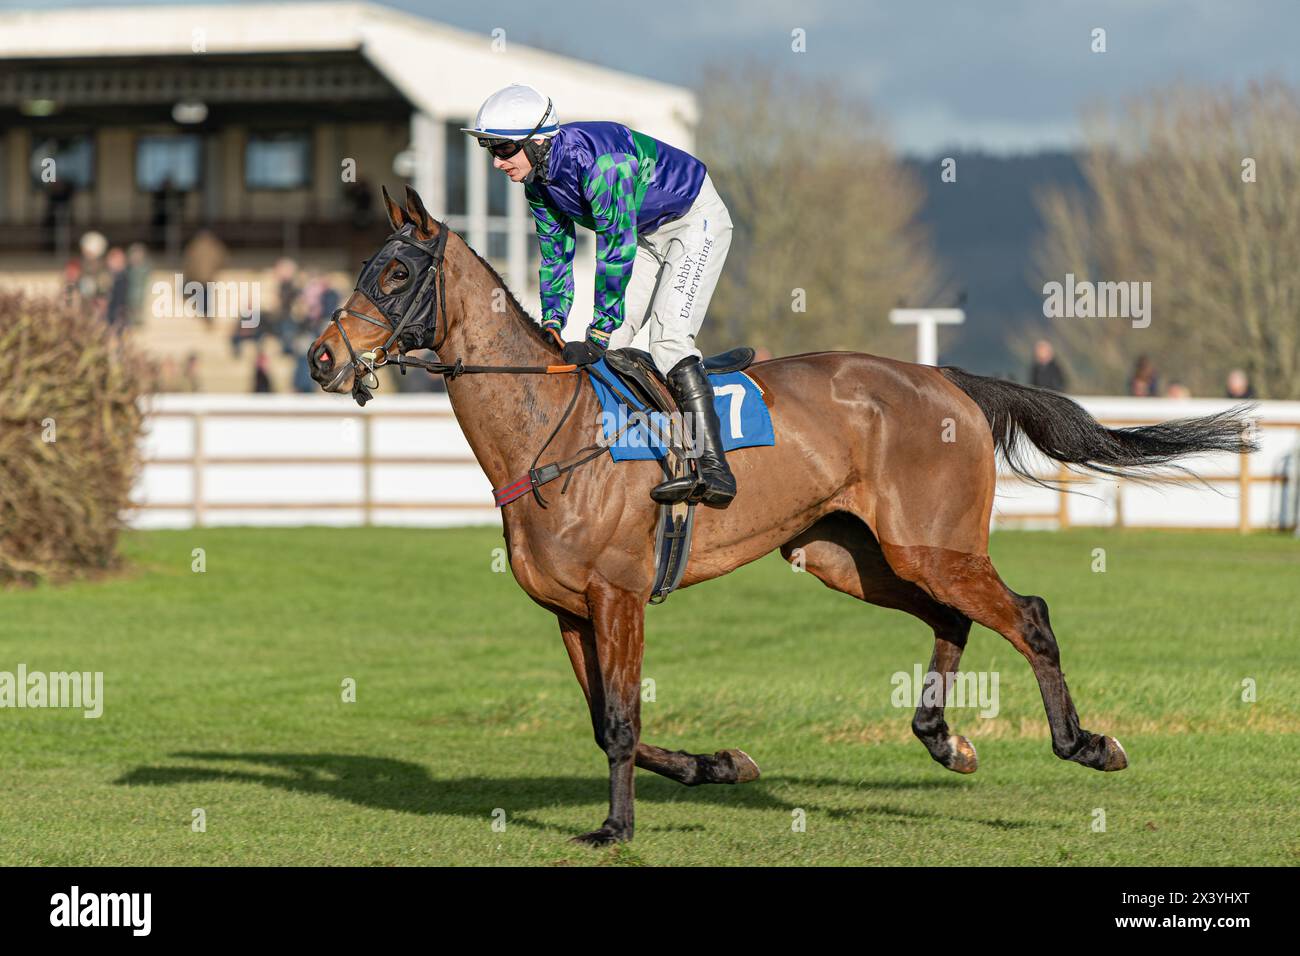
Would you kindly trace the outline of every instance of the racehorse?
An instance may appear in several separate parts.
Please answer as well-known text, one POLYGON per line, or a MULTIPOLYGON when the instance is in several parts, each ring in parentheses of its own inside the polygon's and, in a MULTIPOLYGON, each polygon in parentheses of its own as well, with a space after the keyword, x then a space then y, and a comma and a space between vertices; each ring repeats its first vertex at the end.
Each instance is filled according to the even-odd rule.
MULTIPOLYGON (((1044 389, 854 352, 818 352, 755 364, 775 428, 776 444, 731 453, 739 494, 726 510, 699 508, 683 588, 718 577, 778 549, 833 589, 914 615, 934 630, 931 673, 956 673, 973 620, 999 633, 1026 658, 1039 684, 1056 756, 1105 772, 1125 769, 1128 757, 1116 739, 1082 729, 1061 669, 1058 645, 1043 597, 1015 593, 1000 579, 987 550, 998 450, 1017 473, 1029 478, 1022 438, 1055 461, 1105 474, 1149 477, 1151 468, 1197 452, 1254 450, 1241 407, 1201 418, 1124 429, 1106 429, 1069 398, 1044 389)), ((313 376, 323 388, 368 400, 377 365, 406 361, 407 350, 433 348, 458 422, 493 488, 503 488, 537 465, 545 436, 550 457, 566 461, 591 445, 601 410, 580 369, 560 365, 560 342, 531 319, 490 265, 429 212, 409 186, 404 207, 382 191, 393 234, 364 267, 356 289, 308 352, 313 376)), ((609 814, 599 829, 573 839, 595 846, 633 838, 635 766, 689 785, 748 782, 759 776, 757 764, 738 748, 700 754, 666 750, 641 740, 640 696, 645 612, 655 573, 653 538, 658 507, 647 494, 662 475, 658 461, 620 462, 600 454, 571 472, 563 495, 523 497, 501 509, 510 565, 517 582, 534 601, 555 614, 568 656, 588 703, 597 743, 609 759, 609 814)), ((941 695, 923 694, 911 726, 934 760, 955 773, 974 773, 978 757, 968 738, 949 733, 941 695)))

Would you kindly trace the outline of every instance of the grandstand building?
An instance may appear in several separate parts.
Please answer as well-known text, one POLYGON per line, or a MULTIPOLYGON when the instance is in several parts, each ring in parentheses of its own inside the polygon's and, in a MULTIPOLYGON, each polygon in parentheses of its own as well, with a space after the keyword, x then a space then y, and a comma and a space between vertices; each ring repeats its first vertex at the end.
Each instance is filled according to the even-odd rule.
MULTIPOLYGON (((487 94, 509 82, 528 82, 552 96, 562 121, 614 118, 689 150, 697 109, 691 91, 518 44, 507 33, 475 34, 375 5, 331 2, 119 7, 0 13, 0 283, 57 284, 60 270, 87 229, 101 232, 112 245, 147 242, 155 268, 175 270, 189 238, 206 226, 226 244, 230 270, 264 270, 281 255, 349 277, 385 232, 379 186, 398 194, 407 181, 419 190, 429 208, 491 260, 526 305, 536 309, 535 245, 523 192, 490 168, 488 155, 462 132, 487 94), (47 182, 51 159, 58 176, 47 182)), ((590 311, 591 248, 579 245, 576 314, 590 311)))

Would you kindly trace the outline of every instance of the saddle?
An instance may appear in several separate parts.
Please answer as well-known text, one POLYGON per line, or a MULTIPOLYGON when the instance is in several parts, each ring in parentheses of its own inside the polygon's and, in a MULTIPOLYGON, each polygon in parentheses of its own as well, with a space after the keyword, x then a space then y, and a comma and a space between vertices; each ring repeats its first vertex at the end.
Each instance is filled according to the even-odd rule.
MULTIPOLYGON (((625 348, 605 352, 604 369, 619 382, 613 383, 593 366, 589 371, 598 395, 605 395, 609 401, 624 405, 629 397, 640 403, 646 410, 672 417, 676 411, 675 402, 662 374, 657 370, 649 353, 638 349, 625 348), (628 394, 621 396, 617 394, 620 389, 628 394)), ((660 604, 681 582, 690 552, 695 502, 684 500, 670 504, 660 504, 655 540, 656 572, 649 603, 660 604)), ((548 506, 537 489, 562 475, 567 475, 561 494, 566 490, 575 468, 606 452, 606 448, 598 444, 593 455, 589 447, 575 460, 531 467, 527 475, 508 485, 493 491, 497 506, 501 508, 531 491, 542 508, 548 506)), ((706 373, 744 372, 752 363, 756 354, 753 348, 741 347, 702 360, 706 373)), ((672 479, 696 468, 695 461, 676 446, 658 459, 667 479, 672 479)), ((775 444, 770 419, 764 414, 758 428, 750 431, 749 444, 775 444)))
MULTIPOLYGON (((644 350, 628 347, 605 352, 606 364, 634 396, 656 411, 671 415, 676 409, 676 405, 662 373, 656 367, 650 354, 644 350)), ((738 347, 728 351, 704 358, 703 363, 706 374, 742 371, 752 365, 756 351, 749 347, 738 347)))
MULTIPOLYGON (((660 504, 655 538, 656 572, 649 603, 661 604, 681 581, 690 554, 695 503, 682 501, 674 504, 660 504)), ((676 410, 676 401, 649 353, 643 350, 628 347, 605 352, 605 364, 618 378, 623 386, 649 409, 671 416, 676 410)), ((702 362, 706 373, 743 371, 751 365, 755 356, 754 348, 740 347, 706 358, 702 362)), ((666 478, 673 478, 694 467, 695 463, 670 454, 661 462, 666 478)))

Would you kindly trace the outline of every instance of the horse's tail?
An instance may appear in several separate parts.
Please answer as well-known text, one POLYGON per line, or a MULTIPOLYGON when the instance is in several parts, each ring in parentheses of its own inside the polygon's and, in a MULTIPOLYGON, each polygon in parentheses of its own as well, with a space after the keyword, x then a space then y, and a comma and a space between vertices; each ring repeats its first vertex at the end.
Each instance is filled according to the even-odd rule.
POLYGON ((1035 484, 1055 487, 1032 473, 1023 458, 1022 436, 1049 458, 1095 472, 1140 480, 1152 480, 1149 470, 1191 454, 1216 451, 1240 453, 1258 451, 1258 441, 1247 432, 1255 403, 1244 403, 1205 417, 1180 419, 1159 424, 1115 429, 1103 426, 1073 400, 1052 390, 972 374, 948 365, 938 371, 975 401, 989 422, 997 449, 1001 450, 1012 471, 1035 484))

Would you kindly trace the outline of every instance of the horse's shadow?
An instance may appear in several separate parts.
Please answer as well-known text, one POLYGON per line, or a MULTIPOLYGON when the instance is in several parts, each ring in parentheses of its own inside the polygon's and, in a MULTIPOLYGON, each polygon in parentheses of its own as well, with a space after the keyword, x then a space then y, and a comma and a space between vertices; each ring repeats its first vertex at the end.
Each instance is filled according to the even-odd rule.
MULTIPOLYGON (((375 809, 420 815, 439 814, 485 819, 498 807, 505 809, 513 823, 548 831, 559 828, 521 815, 530 811, 561 806, 584 806, 602 802, 608 783, 607 778, 548 776, 436 778, 418 764, 389 758, 339 754, 183 752, 169 755, 177 759, 208 762, 204 765, 136 767, 113 782, 124 786, 164 786, 218 782, 251 783, 299 794, 324 796, 375 809), (267 770, 235 769, 221 764, 253 764, 267 770)), ((637 776, 637 796, 642 801, 715 804, 744 809, 821 812, 836 820, 865 815, 899 822, 954 821, 950 815, 868 804, 852 809, 821 804, 816 795, 834 789, 872 792, 880 796, 912 790, 945 790, 964 785, 955 780, 892 782, 849 781, 826 777, 766 777, 746 785, 688 787, 642 772, 637 776), (802 788, 811 799, 787 800, 775 791, 802 788)), ((987 819, 969 819, 997 829, 1016 829, 1039 824, 987 819)))

